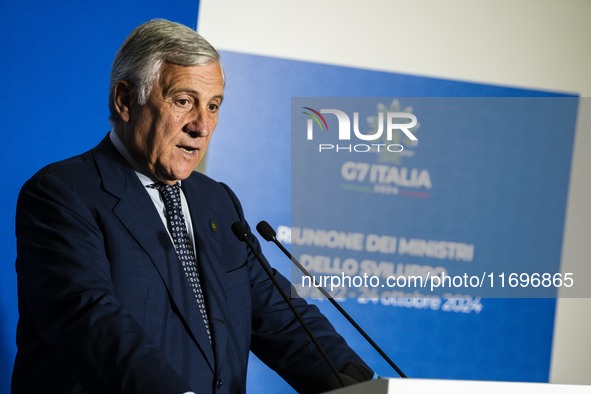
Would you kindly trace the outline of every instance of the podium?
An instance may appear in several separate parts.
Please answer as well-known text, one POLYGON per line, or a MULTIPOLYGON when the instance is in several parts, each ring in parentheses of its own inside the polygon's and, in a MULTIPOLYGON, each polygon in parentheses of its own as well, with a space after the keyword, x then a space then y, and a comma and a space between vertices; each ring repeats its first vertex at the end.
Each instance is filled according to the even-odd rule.
POLYGON ((466 393, 489 394, 591 394, 591 386, 554 384, 544 383, 527 383, 480 381, 444 380, 432 379, 397 379, 379 379, 350 386, 325 393, 329 394, 462 394, 466 393))

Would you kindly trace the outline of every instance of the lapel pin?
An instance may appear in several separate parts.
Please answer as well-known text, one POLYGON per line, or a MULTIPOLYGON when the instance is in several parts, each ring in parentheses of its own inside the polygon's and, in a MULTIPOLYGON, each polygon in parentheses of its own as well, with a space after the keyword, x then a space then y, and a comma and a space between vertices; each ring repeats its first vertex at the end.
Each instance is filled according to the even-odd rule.
POLYGON ((218 227, 217 223, 212 220, 210 220, 209 223, 210 228, 214 233, 217 232, 218 228, 218 227))

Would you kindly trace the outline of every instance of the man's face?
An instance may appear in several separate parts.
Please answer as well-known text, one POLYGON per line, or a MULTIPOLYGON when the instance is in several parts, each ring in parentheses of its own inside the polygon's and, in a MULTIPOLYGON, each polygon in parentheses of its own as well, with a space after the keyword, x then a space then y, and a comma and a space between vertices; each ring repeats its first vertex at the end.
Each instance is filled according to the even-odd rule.
MULTIPOLYGON (((151 94, 146 104, 141 106, 127 98, 128 105, 123 106, 119 113, 123 122, 123 128, 119 135, 134 158, 142 167, 159 180, 171 184, 189 177, 203 157, 217 123, 219 108, 223 99, 223 79, 220 64, 215 62, 206 65, 192 66, 182 66, 170 64, 164 64, 161 69, 160 78, 155 81, 151 94)), ((120 85, 118 89, 122 91, 129 87, 120 85)))

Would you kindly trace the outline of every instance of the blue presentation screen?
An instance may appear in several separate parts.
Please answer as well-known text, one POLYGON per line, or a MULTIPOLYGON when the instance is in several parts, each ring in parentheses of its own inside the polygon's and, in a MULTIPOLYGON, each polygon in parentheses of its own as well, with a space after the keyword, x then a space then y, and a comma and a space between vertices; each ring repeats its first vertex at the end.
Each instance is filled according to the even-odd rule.
MULTIPOLYGON (((315 276, 368 275, 384 280, 389 276, 475 276, 484 286, 448 288, 431 289, 354 287, 335 289, 338 300, 409 377, 548 382, 554 323, 556 281, 545 288, 533 274, 559 274, 562 237, 578 99, 554 93, 397 74, 226 52, 221 53, 228 81, 218 126, 208 153, 206 174, 229 184, 240 198, 251 228, 262 219, 268 221, 288 248, 315 276), (408 131, 418 139, 411 140, 401 127, 393 127, 388 136, 388 112, 407 114, 389 119, 391 125, 416 122, 408 131), (342 111, 350 121, 350 141, 340 134, 339 115, 329 109, 342 111), (504 273, 507 286, 512 273, 529 275, 511 277, 513 286, 499 287, 504 273), (383 124, 382 141, 370 136, 383 124), (382 144, 378 152, 371 144, 382 144)), ((382 376, 397 375, 327 302, 318 299, 314 286, 299 286, 299 291, 316 303, 364 360, 382 376)), ((249 369, 249 388, 254 390, 262 379, 273 392, 291 392, 288 386, 253 357, 249 369)), ((264 251, 271 263, 298 285, 302 279, 274 245, 263 243, 264 251)))

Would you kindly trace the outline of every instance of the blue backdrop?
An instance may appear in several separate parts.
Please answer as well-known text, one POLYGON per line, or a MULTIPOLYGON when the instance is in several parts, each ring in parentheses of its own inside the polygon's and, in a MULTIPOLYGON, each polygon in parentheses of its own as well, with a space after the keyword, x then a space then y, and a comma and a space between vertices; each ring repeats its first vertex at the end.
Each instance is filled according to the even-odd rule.
MULTIPOLYGON (((505 269, 525 257, 531 260, 543 256, 548 267, 558 271, 576 111, 576 99, 568 99, 560 112, 561 121, 540 127, 532 120, 512 139, 508 135, 516 129, 493 131, 495 125, 478 123, 483 116, 465 112, 461 105, 446 118, 457 123, 450 129, 437 122, 427 122, 433 111, 423 111, 416 157, 403 159, 407 165, 428 168, 432 175, 433 187, 428 198, 387 197, 368 194, 363 198, 338 190, 342 183, 337 169, 327 176, 327 169, 342 160, 329 155, 322 160, 292 143, 297 133, 304 135, 305 128, 292 127, 293 116, 305 117, 300 107, 329 101, 325 97, 398 97, 401 103, 415 103, 419 115, 421 97, 475 97, 492 98, 529 97, 559 97, 563 94, 379 72, 228 52, 223 52, 223 59, 228 77, 225 100, 219 125, 208 153, 207 173, 232 185, 241 199, 251 226, 265 219, 275 226, 306 223, 313 228, 368 232, 368 225, 380 234, 476 243, 476 257, 499 258, 498 270, 505 269), (373 217, 382 215, 381 220, 364 222, 362 202, 374 206, 373 217), (513 244, 504 249, 501 241, 516 237, 513 244), (348 219, 335 222, 331 216, 335 212, 348 219), (467 114, 474 119, 467 125, 460 122, 467 114), (529 256, 528 247, 539 248, 529 256), (493 247, 498 240, 499 250, 493 247)), ((342 304, 364 327, 410 377, 548 382, 555 308, 555 299, 482 299, 480 312, 454 313, 385 305, 381 302, 348 299, 342 304)), ((396 374, 327 303, 317 302, 359 353, 382 375, 392 376, 396 374)), ((267 369, 253 359, 248 381, 251 389, 264 379, 268 392, 291 392, 278 378, 269 380, 267 369)), ((278 268, 289 275, 289 263, 271 244, 264 244, 265 252, 278 268)), ((519 119, 518 106, 511 113, 499 114, 498 121, 519 119)), ((408 257, 403 262, 431 265, 433 260, 408 257)), ((453 106, 453 100, 440 99, 443 104, 453 106)), ((497 107, 503 100, 490 99, 497 107)), ((315 136, 325 136, 318 128, 315 136)))

